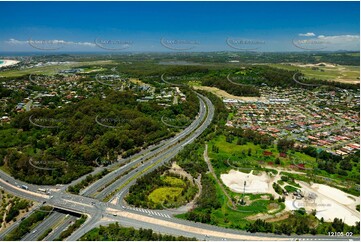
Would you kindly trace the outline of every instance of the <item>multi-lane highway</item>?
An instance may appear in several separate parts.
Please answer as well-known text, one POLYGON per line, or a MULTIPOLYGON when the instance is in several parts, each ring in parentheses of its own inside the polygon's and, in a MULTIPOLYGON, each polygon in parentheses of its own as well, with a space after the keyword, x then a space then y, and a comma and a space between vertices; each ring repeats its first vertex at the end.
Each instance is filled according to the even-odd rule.
POLYGON ((62 218, 63 214, 59 212, 55 211, 53 211, 48 217, 48 218, 44 220, 40 223, 29 233, 20 240, 25 241, 35 241, 47 231, 49 228, 53 228, 62 218))
MULTIPOLYGON (((200 105, 199 114, 192 124, 174 137, 145 150, 141 153, 128 158, 126 164, 116 169, 82 191, 79 195, 65 193, 65 186, 49 186, 50 194, 38 193, 38 186, 28 184, 29 190, 22 189, 20 186, 25 183, 17 181, 0 170, 0 186, 7 191, 17 196, 41 203, 45 203, 54 207, 80 214, 85 214, 89 217, 86 222, 67 239, 72 240, 77 240, 89 230, 102 224, 117 222, 125 226, 149 228, 162 233, 194 237, 201 240, 284 240, 296 239, 313 240, 349 240, 350 238, 319 236, 290 236, 257 233, 253 234, 243 231, 227 229, 209 225, 174 218, 169 211, 159 211, 129 207, 122 203, 123 199, 131 185, 135 182, 137 178, 148 173, 172 159, 184 146, 194 141, 211 123, 214 113, 214 107, 209 99, 198 94, 200 105), (104 198, 118 199, 118 203, 112 202, 104 202, 104 198)), ((73 217, 66 219, 55 212, 42 222, 41 233, 61 220, 60 225, 44 239, 49 240, 57 238, 61 232, 60 227, 64 230, 69 222, 74 221, 73 217)), ((36 240, 40 235, 39 228, 32 234, 27 235, 22 239, 36 240)))

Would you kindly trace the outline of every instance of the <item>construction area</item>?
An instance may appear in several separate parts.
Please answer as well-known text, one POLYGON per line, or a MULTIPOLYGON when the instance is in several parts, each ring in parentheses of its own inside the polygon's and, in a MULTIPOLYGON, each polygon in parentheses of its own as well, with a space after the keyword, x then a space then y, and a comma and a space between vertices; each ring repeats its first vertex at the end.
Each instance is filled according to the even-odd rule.
POLYGON ((272 173, 262 172, 257 172, 255 175, 253 170, 249 174, 231 169, 228 174, 221 174, 220 178, 225 185, 232 191, 237 193, 254 194, 271 194, 276 198, 280 196, 273 187, 276 182, 283 190, 283 195, 285 198, 285 211, 291 211, 303 208, 309 213, 316 209, 316 217, 325 219, 323 221, 333 221, 335 217, 342 219, 346 224, 353 225, 358 221, 360 221, 360 213, 356 209, 356 205, 360 204, 360 198, 344 192, 338 189, 322 184, 315 183, 311 184, 301 181, 294 181, 297 186, 292 192, 286 192, 285 187, 293 187, 281 180, 282 175, 278 172, 277 176, 272 173))

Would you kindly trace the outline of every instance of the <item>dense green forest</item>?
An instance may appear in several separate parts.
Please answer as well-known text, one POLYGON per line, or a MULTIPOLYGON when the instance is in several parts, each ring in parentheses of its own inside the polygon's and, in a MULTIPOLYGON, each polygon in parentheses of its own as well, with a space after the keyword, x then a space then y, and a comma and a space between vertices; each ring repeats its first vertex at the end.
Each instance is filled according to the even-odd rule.
POLYGON ((0 126, 0 165, 5 165, 14 177, 34 184, 49 184, 68 183, 78 177, 91 171, 93 167, 100 164, 106 165, 122 157, 126 157, 137 152, 142 148, 172 136, 175 130, 168 127, 161 122, 161 117, 165 116, 171 118, 181 115, 193 119, 198 111, 198 100, 195 94, 186 89, 187 101, 165 108, 154 102, 136 102, 137 94, 131 91, 121 92, 109 91, 104 99, 96 98, 89 98, 72 105, 68 105, 60 109, 33 109, 28 112, 18 113, 11 122, 11 126, 0 126), (94 162, 98 157, 98 163, 94 162))
POLYGON ((99 228, 95 228, 90 231, 83 236, 80 240, 83 241, 195 241, 197 238, 189 238, 182 236, 175 236, 156 233, 151 229, 142 229, 137 230, 131 227, 131 228, 122 227, 117 223, 106 226, 100 226, 99 228))
POLYGON ((207 175, 203 175, 202 178, 202 191, 201 195, 197 201, 197 203, 196 201, 197 207, 186 214, 186 219, 198 222, 206 223, 210 223, 211 221, 211 211, 219 209, 222 205, 217 196, 217 194, 215 186, 215 181, 207 175))
POLYGON ((266 85, 272 87, 298 87, 308 89, 314 89, 320 86, 329 90, 337 90, 337 88, 354 89, 359 89, 358 85, 325 80, 321 80, 313 78, 306 79, 300 71, 295 70, 293 71, 272 67, 265 65, 251 65, 245 64, 240 67, 234 68, 227 67, 217 68, 210 66, 171 66, 166 69, 162 69, 162 71, 155 69, 150 78, 146 76, 144 78, 140 76, 144 81, 154 85, 159 85, 160 76, 164 73, 164 78, 167 82, 184 85, 192 81, 199 82, 201 85, 206 86, 215 87, 237 96, 260 96, 259 88, 258 87, 266 85), (305 86, 294 81, 294 75, 297 75, 297 78, 302 78, 302 83, 306 84, 305 86))
POLYGON ((298 210, 286 220, 274 223, 269 223, 259 219, 252 223, 249 223, 246 230, 252 233, 260 232, 291 235, 292 234, 302 235, 303 234, 310 234, 314 235, 319 234, 324 234, 326 235, 330 232, 336 232, 346 234, 356 235, 360 234, 360 222, 358 222, 354 225, 350 226, 346 224, 340 219, 336 218, 331 222, 324 222, 322 218, 319 222, 315 216, 315 212, 311 214, 307 214, 303 209, 298 210))

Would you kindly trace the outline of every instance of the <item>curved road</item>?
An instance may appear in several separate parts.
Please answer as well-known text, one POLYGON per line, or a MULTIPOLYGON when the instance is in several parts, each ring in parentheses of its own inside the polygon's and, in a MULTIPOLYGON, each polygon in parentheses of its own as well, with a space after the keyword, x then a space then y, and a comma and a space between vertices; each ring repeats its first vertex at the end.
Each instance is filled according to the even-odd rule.
MULTIPOLYGON (((29 191, 18 187, 26 183, 18 181, 1 171, 0 172, 0 186, 7 191, 17 196, 42 203, 43 202, 55 207, 65 210, 87 215, 88 219, 81 227, 70 236, 67 240, 77 240, 89 230, 102 224, 108 224, 114 222, 118 222, 123 225, 139 228, 150 228, 157 232, 194 237, 201 240, 287 240, 295 239, 306 240, 348 240, 351 238, 343 237, 313 236, 309 235, 299 236, 290 236, 258 233, 254 234, 243 231, 229 229, 178 219, 171 216, 165 211, 154 211, 128 207, 107 202, 102 202, 97 199, 78 195, 64 193, 64 186, 46 187, 52 190, 49 195, 37 192, 39 187, 34 185, 29 185, 29 191)), ((166 142, 154 147, 142 157, 137 157, 127 165, 119 168, 101 179, 85 190, 83 194, 91 194, 97 191, 102 185, 107 184, 117 177, 117 173, 123 173, 125 166, 129 167, 138 166, 126 175, 121 176, 118 180, 111 184, 112 188, 102 193, 96 193, 102 199, 115 189, 121 186, 120 191, 111 198, 119 197, 120 202, 125 195, 131 185, 135 182, 137 178, 155 169, 171 159, 186 145, 192 142, 208 127, 212 120, 214 113, 214 108, 209 99, 198 94, 200 102, 200 109, 199 116, 191 125, 178 135, 166 142)), ((359 240, 359 237, 351 237, 355 240, 359 240)))

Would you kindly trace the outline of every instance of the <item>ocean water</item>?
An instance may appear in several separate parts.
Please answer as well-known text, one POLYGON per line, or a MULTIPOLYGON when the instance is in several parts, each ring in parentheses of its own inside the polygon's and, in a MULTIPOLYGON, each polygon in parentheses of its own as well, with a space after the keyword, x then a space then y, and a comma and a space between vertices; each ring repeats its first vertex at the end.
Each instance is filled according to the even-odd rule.
POLYGON ((4 61, 0 60, 0 65, 4 63, 2 62, 4 61))

